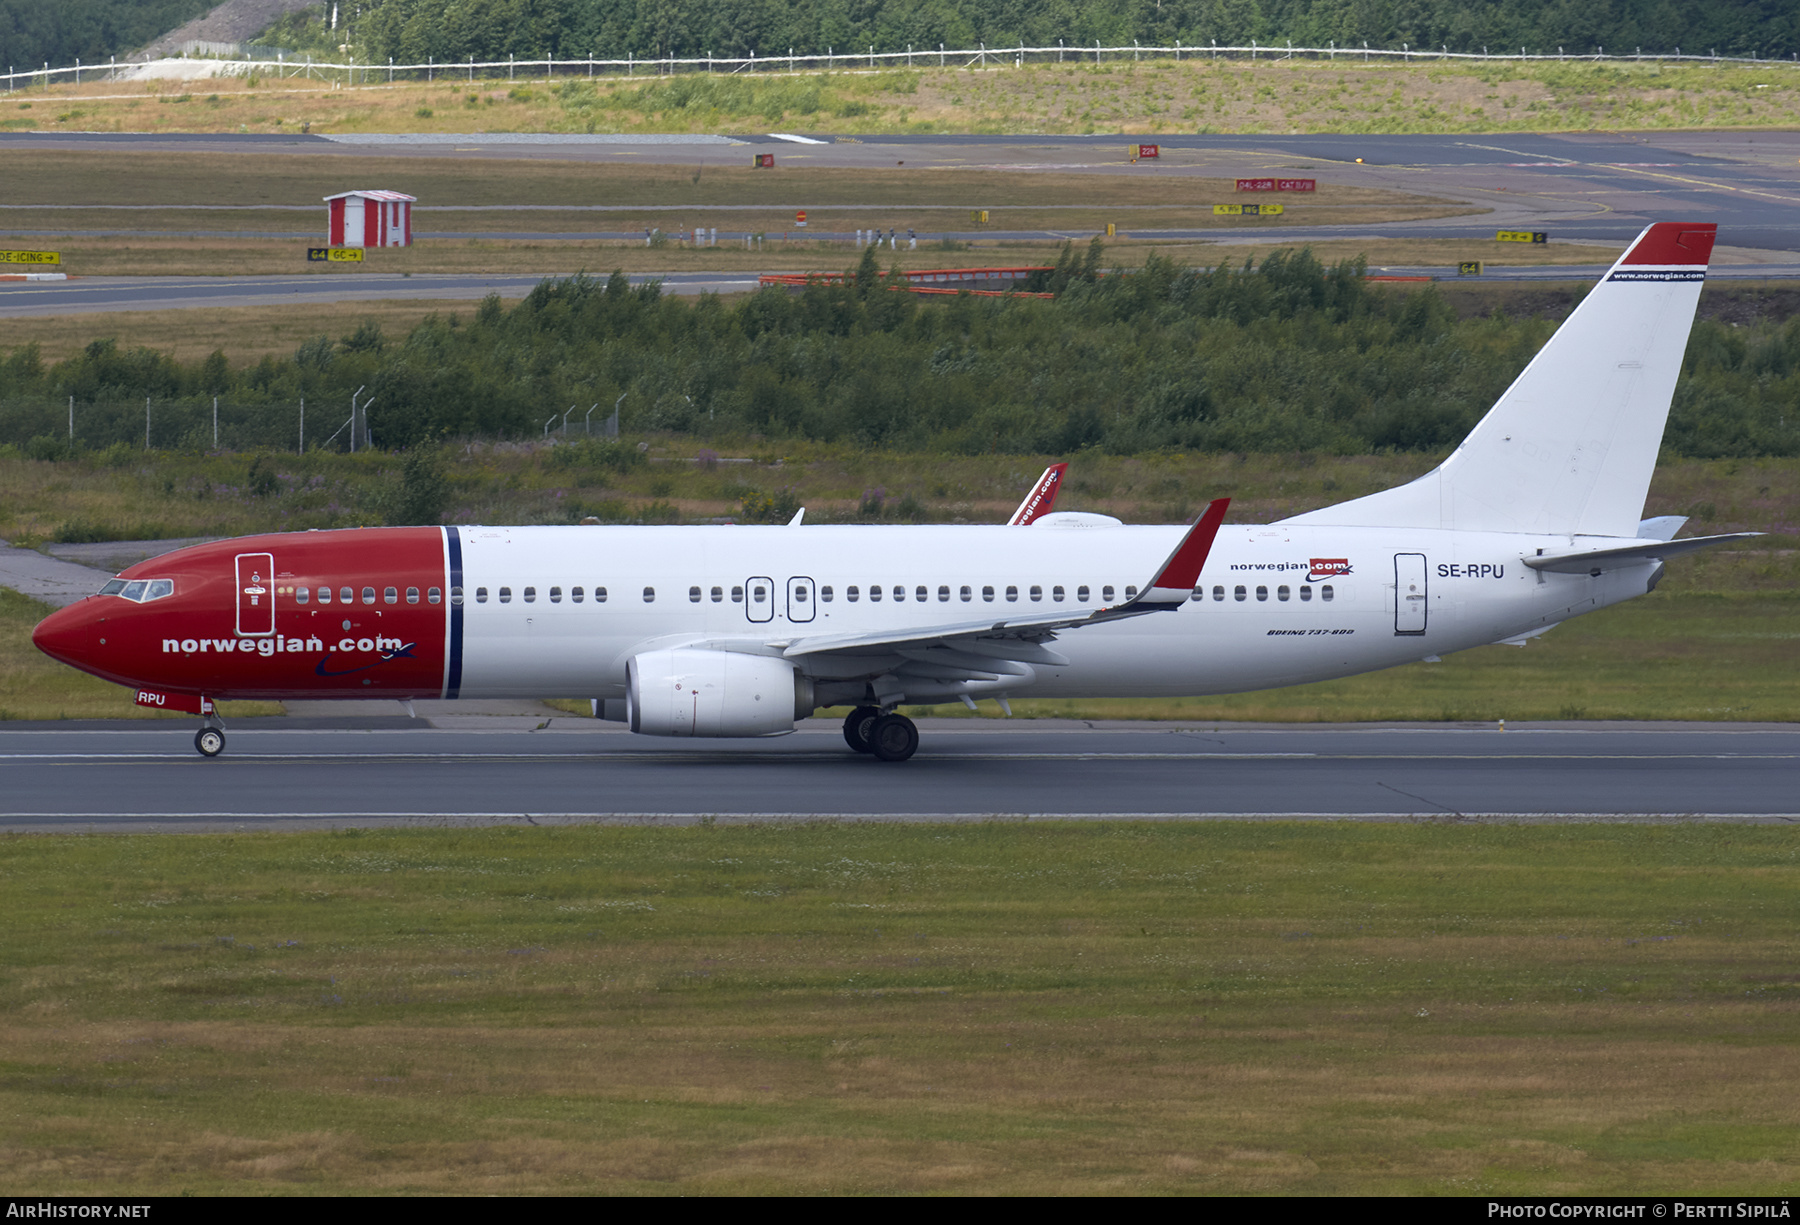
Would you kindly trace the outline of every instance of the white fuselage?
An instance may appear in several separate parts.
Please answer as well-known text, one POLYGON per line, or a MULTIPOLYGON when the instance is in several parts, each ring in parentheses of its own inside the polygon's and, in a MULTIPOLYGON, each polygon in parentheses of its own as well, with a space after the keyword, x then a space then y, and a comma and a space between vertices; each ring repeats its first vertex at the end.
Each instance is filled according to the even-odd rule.
MULTIPOLYGON (((1144 584, 1183 536, 1184 527, 722 526, 462 528, 464 639, 460 696, 624 696, 628 660, 647 650, 713 643, 761 643, 774 652, 813 635, 901 631, 1116 604, 1144 584)), ((1303 683, 1360 673, 1523 635, 1646 591, 1655 562, 1591 576, 1537 572, 1520 559, 1602 541, 1444 530, 1279 525, 1223 527, 1199 577, 1201 595, 1176 610, 1061 631, 1048 645, 1067 665, 1039 663, 991 691, 1033 697, 1170 696, 1233 692, 1303 683)), ((806 656, 795 661, 814 676, 846 676, 843 660, 806 656)))

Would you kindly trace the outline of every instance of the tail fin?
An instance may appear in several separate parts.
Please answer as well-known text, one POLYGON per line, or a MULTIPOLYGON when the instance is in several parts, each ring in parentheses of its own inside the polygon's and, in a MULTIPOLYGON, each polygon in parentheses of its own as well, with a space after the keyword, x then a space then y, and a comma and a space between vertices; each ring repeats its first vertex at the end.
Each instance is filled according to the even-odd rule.
POLYGON ((1714 224, 1656 223, 1645 229, 1449 458, 1437 468, 1410 484, 1295 517, 1284 522, 1344 526, 1416 526, 1481 531, 1633 537, 1640 519, 1716 232, 1714 224))

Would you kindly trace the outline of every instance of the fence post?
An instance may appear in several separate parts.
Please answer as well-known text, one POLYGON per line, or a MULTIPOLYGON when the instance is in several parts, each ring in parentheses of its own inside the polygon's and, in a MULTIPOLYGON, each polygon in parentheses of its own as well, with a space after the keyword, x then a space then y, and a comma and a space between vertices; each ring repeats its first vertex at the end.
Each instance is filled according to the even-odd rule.
POLYGON ((299 397, 299 433, 297 454, 303 456, 304 454, 304 396, 299 397))
POLYGON ((212 400, 213 447, 216 450, 218 446, 218 397, 214 396, 212 400))
POLYGON ((72 394, 69 398, 68 422, 69 440, 72 448, 74 440, 74 398, 72 394))
POLYGON ((146 396, 146 422, 145 449, 147 453, 151 448, 151 397, 146 396))

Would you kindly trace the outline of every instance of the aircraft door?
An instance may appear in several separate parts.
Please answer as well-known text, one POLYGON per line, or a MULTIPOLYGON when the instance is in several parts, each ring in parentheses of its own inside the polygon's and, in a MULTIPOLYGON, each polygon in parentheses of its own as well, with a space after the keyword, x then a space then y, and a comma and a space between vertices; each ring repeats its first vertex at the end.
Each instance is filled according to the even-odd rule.
POLYGON ((273 556, 267 552, 236 555, 237 603, 236 631, 239 636, 269 636, 275 632, 274 611, 273 556))
POLYGON ((747 616, 750 621, 759 623, 771 621, 774 615, 775 605, 772 580, 766 577, 750 577, 745 584, 745 608, 747 616))
POLYGON ((813 581, 808 577, 791 577, 787 582, 787 619, 791 622, 811 622, 815 615, 814 607, 816 594, 813 581))
POLYGON ((1395 554, 1395 635, 1400 636, 1419 636, 1426 634, 1428 614, 1426 555, 1414 553, 1395 554))

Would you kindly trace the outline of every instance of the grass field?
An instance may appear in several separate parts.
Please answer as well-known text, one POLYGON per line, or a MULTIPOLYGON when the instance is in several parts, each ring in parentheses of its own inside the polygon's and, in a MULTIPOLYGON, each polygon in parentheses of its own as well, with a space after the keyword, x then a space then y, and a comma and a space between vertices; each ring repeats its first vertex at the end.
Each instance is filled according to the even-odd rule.
POLYGON ((760 75, 671 84, 654 78, 543 81, 445 80, 336 88, 317 80, 231 77, 191 82, 108 82, 21 93, 0 103, 0 127, 32 131, 284 132, 427 132, 470 133, 531 131, 764 133, 772 130, 850 134, 913 132, 1174 134, 1214 130, 1236 132, 1501 132, 1718 126, 1781 127, 1800 121, 1800 81, 1784 66, 1543 63, 1487 66, 1424 61, 1405 65, 1263 59, 1043 64, 989 67, 760 75))
POLYGON ((0 840, 0 1149, 14 1194, 820 1193, 1785 1194, 1800 1173, 1794 891, 1800 835, 1788 828, 1421 825, 1406 826, 1193 824, 587 828, 122 837, 15 836, 0 840))
MULTIPOLYGON (((975 169, 793 167, 761 172, 744 165, 684 166, 549 161, 536 159, 358 158, 355 173, 420 197, 414 246, 373 252, 361 267, 306 263, 304 247, 324 241, 324 196, 343 189, 343 160, 328 156, 196 154, 174 161, 160 154, 128 151, 21 150, 8 157, 19 178, 6 203, 55 205, 54 220, 71 234, 4 236, 4 226, 42 230, 45 216, 27 206, 0 213, 0 243, 62 252, 64 270, 77 275, 237 275, 278 272, 355 277, 358 273, 643 271, 837 269, 855 260, 850 234, 872 228, 928 233, 980 231, 970 212, 986 209, 991 229, 1092 233, 1112 223, 1150 236, 1125 243, 1159 249, 1153 230, 1201 228, 1235 240, 1296 225, 1383 222, 1459 215, 1479 210, 1431 196, 1329 183, 1276 218, 1214 217, 1210 205, 1235 200, 1233 181, 1153 170, 1131 175, 1066 175, 975 169), (561 237, 573 234, 662 232, 681 235, 701 226, 721 231, 719 247, 561 237), (768 235, 760 250, 745 249, 744 234, 768 235), (808 210, 808 229, 793 228, 797 209, 808 210), (816 241, 819 232, 845 235, 842 240, 816 241)), ((913 268, 1053 261, 1059 242, 1020 243, 977 240, 973 245, 927 242, 921 250, 884 253, 887 261, 913 268)), ((1617 255, 1613 250, 1486 243, 1441 244, 1441 263, 1479 257, 1502 263, 1592 262, 1617 255)), ((1198 263, 1244 257, 1238 250, 1216 254, 1191 241, 1173 248, 1198 263)))

